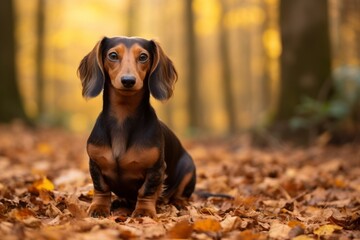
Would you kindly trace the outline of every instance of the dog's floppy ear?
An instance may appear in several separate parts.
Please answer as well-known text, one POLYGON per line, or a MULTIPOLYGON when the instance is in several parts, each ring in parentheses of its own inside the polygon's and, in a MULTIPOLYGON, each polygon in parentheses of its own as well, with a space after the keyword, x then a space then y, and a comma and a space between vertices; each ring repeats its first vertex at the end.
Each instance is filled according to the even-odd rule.
POLYGON ((97 97, 95 96, 99 95, 103 88, 105 80, 102 57, 102 46, 106 38, 105 37, 97 43, 94 47, 92 51, 85 56, 80 63, 78 70, 78 76, 80 77, 82 85, 82 93, 83 97, 88 98, 97 97))
POLYGON ((173 92, 174 85, 176 81, 178 76, 175 68, 171 60, 167 57, 158 43, 152 40, 150 41, 153 45, 153 57, 151 70, 149 76, 149 81, 148 81, 150 92, 155 99, 162 100, 167 100, 172 96, 173 92))

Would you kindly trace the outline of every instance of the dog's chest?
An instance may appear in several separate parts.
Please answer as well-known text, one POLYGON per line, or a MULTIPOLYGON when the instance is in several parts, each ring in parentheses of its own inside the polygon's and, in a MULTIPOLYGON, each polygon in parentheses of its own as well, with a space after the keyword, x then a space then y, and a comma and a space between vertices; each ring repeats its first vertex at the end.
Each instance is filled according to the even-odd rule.
POLYGON ((100 169, 103 175, 114 181, 122 181, 141 179, 145 178, 146 170, 152 167, 160 157, 160 150, 156 147, 132 147, 119 153, 114 149, 107 146, 97 146, 89 143, 88 148, 88 153, 91 159, 96 162, 100 169))

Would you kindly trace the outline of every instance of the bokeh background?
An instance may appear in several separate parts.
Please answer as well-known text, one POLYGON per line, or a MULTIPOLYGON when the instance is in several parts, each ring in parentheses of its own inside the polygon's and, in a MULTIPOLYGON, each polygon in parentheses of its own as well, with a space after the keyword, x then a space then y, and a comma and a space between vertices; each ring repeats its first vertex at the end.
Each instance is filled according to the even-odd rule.
POLYGON ((302 130, 316 134, 327 133, 353 135, 358 133, 360 118, 359 100, 360 84, 360 0, 156 0, 1 0, 0 5, 1 74, 0 85, 0 123, 20 119, 40 125, 61 126, 77 132, 85 132, 91 128, 101 108, 101 97, 85 101, 81 95, 81 85, 76 73, 79 62, 103 36, 116 36, 120 35, 135 36, 158 40, 167 54, 174 62, 179 74, 174 97, 166 103, 152 101, 160 118, 182 136, 207 135, 221 135, 268 128, 302 130))

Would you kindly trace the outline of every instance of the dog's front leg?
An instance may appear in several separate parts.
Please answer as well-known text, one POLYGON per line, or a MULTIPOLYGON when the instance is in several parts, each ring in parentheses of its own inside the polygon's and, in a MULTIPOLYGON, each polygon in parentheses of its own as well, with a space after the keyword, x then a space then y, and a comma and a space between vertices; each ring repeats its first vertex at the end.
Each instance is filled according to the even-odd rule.
POLYGON ((89 216, 96 217, 105 217, 109 215, 110 214, 111 198, 111 194, 109 186, 106 183, 99 167, 91 158, 90 160, 90 172, 94 187, 94 194, 92 202, 88 210, 88 212, 89 216))
POLYGON ((159 197, 162 192, 166 165, 163 159, 159 159, 154 166, 147 171, 145 181, 141 188, 139 189, 138 194, 137 200, 134 212, 133 211, 132 217, 139 217, 148 216, 154 218, 156 217, 156 204, 159 197))

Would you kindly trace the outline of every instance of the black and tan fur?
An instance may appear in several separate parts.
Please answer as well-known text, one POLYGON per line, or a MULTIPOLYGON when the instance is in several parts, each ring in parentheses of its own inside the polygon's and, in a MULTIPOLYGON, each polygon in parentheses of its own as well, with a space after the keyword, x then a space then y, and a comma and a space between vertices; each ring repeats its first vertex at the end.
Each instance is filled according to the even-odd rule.
POLYGON ((81 62, 78 71, 83 87, 83 97, 88 98, 97 97, 103 90, 103 108, 88 139, 87 150, 90 160, 90 172, 94 187, 94 197, 88 212, 93 217, 110 215, 111 192, 115 193, 119 198, 124 199, 134 208, 132 216, 156 216, 156 204, 159 199, 176 203, 181 202, 189 198, 194 190, 196 180, 195 167, 191 158, 172 131, 159 120, 149 101, 150 95, 159 100, 168 100, 172 95, 174 85, 177 79, 177 73, 172 62, 165 54, 157 42, 140 38, 115 37, 111 38, 104 37, 81 62))

